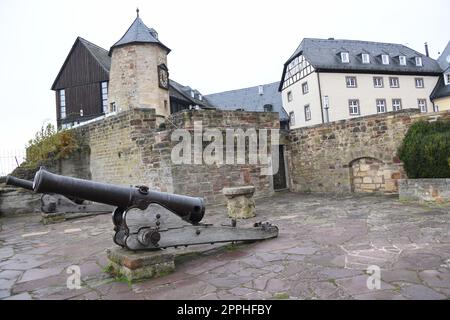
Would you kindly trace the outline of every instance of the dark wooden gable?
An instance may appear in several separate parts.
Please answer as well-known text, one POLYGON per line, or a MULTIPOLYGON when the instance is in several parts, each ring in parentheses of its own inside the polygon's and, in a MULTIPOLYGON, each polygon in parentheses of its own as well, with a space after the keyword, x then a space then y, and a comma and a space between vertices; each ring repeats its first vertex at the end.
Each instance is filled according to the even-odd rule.
POLYGON ((56 90, 73 87, 109 80, 109 73, 98 61, 94 56, 86 47, 81 40, 77 38, 54 82, 51 89, 56 90))

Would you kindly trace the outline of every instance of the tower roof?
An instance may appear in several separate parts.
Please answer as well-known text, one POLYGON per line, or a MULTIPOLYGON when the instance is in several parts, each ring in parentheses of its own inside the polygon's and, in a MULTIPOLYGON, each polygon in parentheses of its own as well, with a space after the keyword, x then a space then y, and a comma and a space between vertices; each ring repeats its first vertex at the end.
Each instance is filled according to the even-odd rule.
POLYGON ((110 49, 109 54, 111 55, 112 51, 114 48, 130 44, 143 43, 153 43, 158 45, 165 49, 168 54, 171 50, 161 42, 158 39, 158 35, 156 31, 152 28, 148 28, 140 18, 138 13, 136 18, 132 24, 126 32, 119 41, 114 44, 110 49))

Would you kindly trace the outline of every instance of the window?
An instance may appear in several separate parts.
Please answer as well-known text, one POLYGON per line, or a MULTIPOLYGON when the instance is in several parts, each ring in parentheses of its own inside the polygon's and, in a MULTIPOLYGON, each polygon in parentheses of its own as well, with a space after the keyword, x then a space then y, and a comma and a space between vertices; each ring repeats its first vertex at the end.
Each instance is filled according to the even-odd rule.
POLYGON ((416 88, 424 88, 424 83, 423 78, 415 78, 415 84, 416 88))
POLYGON ((401 55, 400 57, 399 55, 399 64, 404 66, 408 65, 407 64, 406 56, 401 55))
POLYGON ((306 82, 302 84, 302 90, 303 94, 307 94, 309 92, 308 83, 306 82))
POLYGON ((293 100, 292 91, 288 91, 290 92, 287 92, 287 98, 288 102, 291 102, 293 100))
POLYGON ((60 117, 61 119, 65 119, 66 117, 66 105, 65 94, 65 90, 63 89, 59 91, 60 105, 60 117))
POLYGON ((423 64, 422 58, 420 57, 415 57, 415 61, 416 65, 417 66, 421 67, 423 64))
POLYGON ((110 103, 110 112, 116 112, 116 106, 115 102, 111 102, 113 103, 110 103))
POLYGON ((421 112, 427 112, 427 103, 426 99, 418 99, 418 106, 421 112))
POLYGON ((383 88, 384 84, 383 83, 383 78, 381 77, 374 77, 373 80, 375 89, 376 88, 383 88))
POLYGON ((362 53, 362 63, 365 64, 369 64, 370 62, 370 58, 369 54, 364 53, 363 55, 362 53))
POLYGON ((450 85, 450 73, 446 73, 448 74, 444 74, 444 77, 445 85, 450 85))
POLYGON ((392 102, 392 110, 394 111, 398 111, 402 109, 401 99, 393 99, 392 102))
POLYGON ((350 115, 359 115, 360 113, 359 102, 360 101, 355 99, 353 100, 349 100, 349 111, 350 115))
POLYGON ((272 112, 273 110, 273 106, 271 104, 267 104, 263 106, 265 112, 272 112))
POLYGON ((386 111, 386 100, 384 99, 377 99, 376 101, 377 113, 385 113, 386 111))
POLYGON ((346 84, 348 88, 356 88, 357 86, 357 82, 356 77, 352 77, 348 76, 350 77, 346 77, 346 84))
POLYGON ((305 105, 304 109, 305 117, 305 121, 307 121, 311 120, 311 112, 310 107, 309 105, 305 105))
POLYGON ((108 109, 108 83, 106 82, 101 82, 101 86, 102 104, 102 109, 103 113, 107 113, 108 109))
POLYGON ((390 77, 389 79, 390 87, 393 88, 399 88, 399 78, 397 77, 390 77))
POLYGON ((438 105, 434 105, 434 112, 439 112, 439 106, 438 105))
POLYGON ((385 54, 383 54, 382 57, 382 64, 387 65, 389 64, 389 55, 385 54))
POLYGON ((293 111, 289 113, 289 122, 290 126, 295 126, 295 115, 293 111))
POLYGON ((341 59, 342 63, 349 63, 349 53, 347 52, 341 52, 341 59))
POLYGON ((202 95, 200 94, 198 94, 198 100, 202 101, 203 99, 202 95))

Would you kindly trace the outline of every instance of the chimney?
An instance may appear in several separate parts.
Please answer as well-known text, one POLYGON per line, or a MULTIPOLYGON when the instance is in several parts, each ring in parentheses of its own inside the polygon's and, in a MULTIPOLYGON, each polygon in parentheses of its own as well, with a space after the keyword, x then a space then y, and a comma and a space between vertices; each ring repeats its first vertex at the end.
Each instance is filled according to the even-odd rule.
POLYGON ((429 51, 428 44, 426 41, 424 45, 425 47, 425 52, 427 57, 429 57, 429 51))

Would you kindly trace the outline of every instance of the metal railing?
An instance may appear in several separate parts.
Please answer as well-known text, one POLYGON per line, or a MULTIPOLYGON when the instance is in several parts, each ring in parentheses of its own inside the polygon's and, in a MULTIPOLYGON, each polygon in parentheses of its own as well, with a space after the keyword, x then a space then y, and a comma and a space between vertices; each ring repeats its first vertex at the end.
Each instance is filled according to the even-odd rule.
POLYGON ((25 160, 26 154, 25 149, 0 149, 0 176, 4 176, 10 173, 17 167, 25 160))

